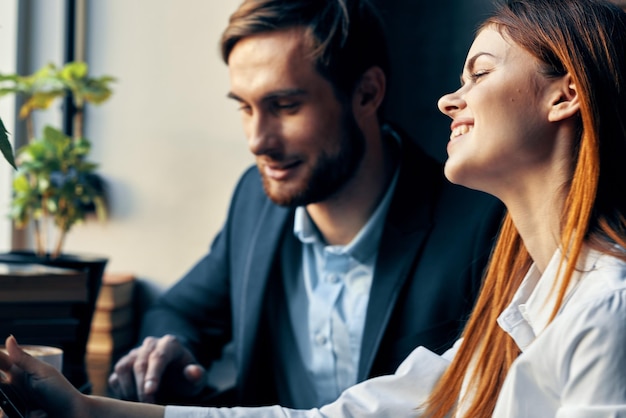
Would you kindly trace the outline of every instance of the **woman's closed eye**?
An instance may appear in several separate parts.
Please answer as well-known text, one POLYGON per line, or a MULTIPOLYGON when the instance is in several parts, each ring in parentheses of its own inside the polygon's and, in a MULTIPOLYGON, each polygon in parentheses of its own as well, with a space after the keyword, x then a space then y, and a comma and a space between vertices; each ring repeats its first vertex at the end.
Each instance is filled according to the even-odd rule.
POLYGON ((471 81, 475 82, 480 78, 490 73, 489 72, 488 70, 478 70, 473 72, 472 72, 469 77, 471 81))

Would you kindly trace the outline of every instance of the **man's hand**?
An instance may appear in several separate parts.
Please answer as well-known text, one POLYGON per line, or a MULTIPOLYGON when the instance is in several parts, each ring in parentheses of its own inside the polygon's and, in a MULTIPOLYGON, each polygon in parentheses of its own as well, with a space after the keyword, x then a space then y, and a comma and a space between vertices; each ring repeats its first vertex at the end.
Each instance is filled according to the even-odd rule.
POLYGON ((205 385, 205 370, 197 361, 191 352, 185 347, 173 335, 167 335, 160 338, 148 337, 144 340, 141 346, 132 350, 117 362, 109 379, 109 384, 113 395, 121 399, 152 403, 157 402, 158 397, 174 398, 187 397, 192 397, 202 391, 205 385))

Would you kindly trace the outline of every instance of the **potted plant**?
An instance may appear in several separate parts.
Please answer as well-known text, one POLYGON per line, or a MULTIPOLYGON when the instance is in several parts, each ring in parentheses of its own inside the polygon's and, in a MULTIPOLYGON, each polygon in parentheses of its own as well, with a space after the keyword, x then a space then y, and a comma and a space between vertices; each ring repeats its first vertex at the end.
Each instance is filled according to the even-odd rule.
POLYGON ((101 284, 107 258, 82 254, 68 254, 63 252, 65 237, 72 227, 94 212, 101 221, 106 215, 104 186, 96 172, 97 165, 89 160, 90 143, 83 135, 83 117, 86 103, 101 104, 113 94, 109 86, 114 80, 110 75, 97 78, 89 76, 87 63, 79 62, 69 62, 59 69, 50 63, 31 75, 23 76, 18 74, 0 75, 0 97, 10 94, 21 96, 24 100, 18 116, 25 122, 27 140, 25 145, 17 149, 15 160, 3 126, 0 126, 0 150, 9 163, 18 168, 13 182, 13 195, 10 215, 19 229, 33 223, 35 251, 16 250, 0 255, 0 262, 29 264, 34 263, 87 271, 88 285, 88 302, 76 307, 79 316, 88 318, 77 332, 77 338, 64 347, 64 373, 73 384, 83 392, 91 392, 85 365, 85 351, 89 330, 89 326, 101 284), (48 109, 54 102, 68 97, 74 109, 71 136, 52 126, 46 125, 38 135, 33 118, 33 111, 48 109), (49 249, 49 232, 56 232, 55 244, 49 249))
POLYGON ((25 228, 31 221, 33 225, 35 252, 40 256, 47 254, 53 259, 62 253, 66 235, 74 225, 85 220, 89 213, 94 212, 102 220, 106 216, 104 191, 99 177, 95 172, 97 165, 89 161, 90 142, 83 136, 83 116, 86 103, 101 104, 111 96, 109 85, 114 79, 109 76, 95 78, 88 76, 88 66, 83 62, 71 62, 59 68, 50 63, 28 77, 16 74, 0 75, 0 97, 7 94, 15 94, 26 97, 19 114, 26 124, 27 144, 16 151, 16 159, 18 171, 13 183, 14 193, 11 208, 11 217, 19 228, 25 228), (49 108, 54 101, 70 96, 75 111, 73 117, 73 133, 71 137, 52 126, 45 126, 38 137, 34 128, 33 111, 49 108), (49 249, 48 238, 48 223, 53 223, 56 234, 55 244, 49 249))

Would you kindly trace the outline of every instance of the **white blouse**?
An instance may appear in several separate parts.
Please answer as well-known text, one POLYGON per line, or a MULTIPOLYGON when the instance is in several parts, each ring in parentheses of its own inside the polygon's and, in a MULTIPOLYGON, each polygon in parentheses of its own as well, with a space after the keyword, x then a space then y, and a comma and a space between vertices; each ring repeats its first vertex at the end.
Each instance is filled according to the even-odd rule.
MULTIPOLYGON (((514 340, 522 351, 510 369, 499 396, 493 416, 505 418, 534 418, 547 417, 570 418, 626 418, 626 263, 612 257, 590 250, 575 274, 564 303, 555 319, 548 323, 554 302, 553 287, 556 283, 561 253, 557 251, 542 275, 533 264, 515 295, 512 302, 499 317, 498 323, 514 340)), ((318 409, 298 411, 277 406, 254 408, 213 408, 170 406, 166 408, 165 418, 311 417, 366 417, 413 418, 421 416, 419 406, 428 396, 433 387, 454 356, 459 346, 458 342, 443 355, 439 356, 422 347, 418 347, 407 357, 394 374, 368 380, 345 390, 337 401, 318 409)), ((458 415, 462 416, 463 404, 458 415)))

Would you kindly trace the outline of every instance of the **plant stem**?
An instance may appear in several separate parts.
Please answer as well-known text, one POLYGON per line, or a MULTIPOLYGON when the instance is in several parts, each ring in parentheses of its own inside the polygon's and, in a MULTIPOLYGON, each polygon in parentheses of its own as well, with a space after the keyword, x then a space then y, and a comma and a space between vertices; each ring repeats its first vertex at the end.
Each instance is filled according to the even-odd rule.
POLYGON ((47 209, 47 196, 44 194, 42 197, 42 219, 44 223, 45 223, 41 229, 41 236, 42 246, 40 255, 44 255, 48 246, 48 241, 47 232, 49 220, 49 213, 47 209))
POLYGON ((35 247, 36 253, 39 257, 44 255, 44 248, 41 228, 40 221, 34 218, 33 223, 35 235, 35 247))
POLYGON ((67 232, 65 225, 59 227, 59 231, 60 231, 54 250, 52 254, 52 258, 57 258, 61 253, 62 249, 64 245, 64 242, 67 232))
MULTIPOLYGON (((52 253, 52 258, 57 258, 61 254, 64 243, 65 238, 68 231, 68 221, 67 217, 61 217, 59 222, 56 226, 59 233, 56 242, 54 249, 52 253)), ((68 201, 64 198, 60 198, 58 203, 58 207, 57 209, 60 213, 64 213, 67 209, 66 205, 68 201)))
POLYGON ((77 107, 73 119, 73 135, 74 141, 83 137, 83 125, 84 115, 82 107, 77 107))
POLYGON ((26 122, 27 135, 27 139, 28 143, 32 142, 34 139, 35 134, 34 133, 34 125, 33 120, 31 114, 30 114, 26 117, 25 124, 26 122))

